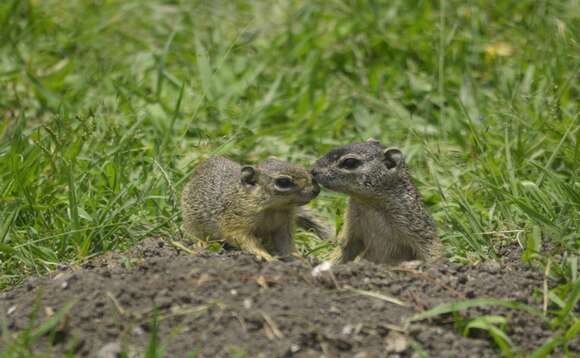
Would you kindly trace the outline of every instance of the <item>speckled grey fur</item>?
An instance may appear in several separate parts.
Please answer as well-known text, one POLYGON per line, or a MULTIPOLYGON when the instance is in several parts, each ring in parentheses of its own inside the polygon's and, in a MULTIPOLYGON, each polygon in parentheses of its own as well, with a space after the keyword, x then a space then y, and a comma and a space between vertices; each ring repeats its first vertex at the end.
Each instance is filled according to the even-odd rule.
POLYGON ((348 145, 332 150, 316 162, 312 171, 316 181, 328 189, 347 194, 349 197, 345 223, 339 235, 340 246, 332 256, 335 261, 341 263, 351 261, 359 256, 373 262, 395 265, 404 261, 417 260, 431 260, 440 255, 440 243, 434 222, 423 204, 419 193, 412 181, 401 153, 396 148, 393 152, 401 155, 394 160, 385 155, 386 147, 373 140, 365 142, 348 145), (340 168, 340 162, 349 156, 363 162, 355 170, 340 168), (386 162, 396 164, 392 169, 386 162))

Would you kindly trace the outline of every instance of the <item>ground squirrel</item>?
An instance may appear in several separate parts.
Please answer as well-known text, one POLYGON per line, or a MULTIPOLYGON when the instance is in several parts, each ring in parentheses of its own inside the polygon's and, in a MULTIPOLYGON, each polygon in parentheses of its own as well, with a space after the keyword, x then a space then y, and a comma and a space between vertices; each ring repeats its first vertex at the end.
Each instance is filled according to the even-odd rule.
POLYGON ((243 166, 224 157, 216 156, 203 162, 195 169, 189 182, 183 190, 181 204, 185 231, 199 239, 221 240, 270 262, 276 255, 281 257, 297 254, 293 239, 294 223, 313 232, 323 239, 330 235, 330 229, 307 209, 299 207, 309 202, 319 194, 320 188, 305 169, 271 157, 255 166, 243 166))
POLYGON ((356 143, 334 149, 316 162, 312 170, 315 180, 328 189, 347 194, 349 198, 347 211, 344 225, 339 235, 340 247, 333 253, 333 261, 341 263, 352 261, 358 256, 373 262, 395 265, 404 261, 417 260, 431 260, 439 255, 440 243, 433 220, 426 209, 406 167, 403 155, 399 149, 385 147, 375 140, 370 139, 366 142, 356 143))

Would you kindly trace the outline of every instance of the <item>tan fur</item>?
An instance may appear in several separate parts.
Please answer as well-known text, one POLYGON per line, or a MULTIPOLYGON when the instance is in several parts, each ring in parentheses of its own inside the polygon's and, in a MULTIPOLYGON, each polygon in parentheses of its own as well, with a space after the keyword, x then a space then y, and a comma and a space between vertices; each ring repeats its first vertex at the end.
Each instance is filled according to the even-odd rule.
POLYGON ((189 182, 183 190, 181 204, 185 231, 201 240, 223 240, 228 243, 267 261, 271 261, 277 256, 297 255, 293 239, 294 224, 297 219, 297 208, 305 204, 318 195, 319 188, 310 175, 302 168, 271 158, 254 167, 255 175, 251 183, 245 183, 242 174, 242 166, 224 157, 213 157, 202 163, 196 168, 189 182), (280 191, 276 184, 276 179, 282 177, 292 178, 295 187, 290 191, 280 191))
POLYGON ((423 233, 433 240, 429 243, 420 238, 421 234, 408 229, 407 222, 404 218, 397 218, 381 213, 381 209, 368 204, 360 203, 350 198, 344 225, 339 236, 340 246, 332 253, 332 261, 339 263, 350 262, 359 256, 369 261, 391 265, 396 265, 402 262, 415 260, 430 261, 440 256, 440 243, 431 230, 427 230, 423 233))

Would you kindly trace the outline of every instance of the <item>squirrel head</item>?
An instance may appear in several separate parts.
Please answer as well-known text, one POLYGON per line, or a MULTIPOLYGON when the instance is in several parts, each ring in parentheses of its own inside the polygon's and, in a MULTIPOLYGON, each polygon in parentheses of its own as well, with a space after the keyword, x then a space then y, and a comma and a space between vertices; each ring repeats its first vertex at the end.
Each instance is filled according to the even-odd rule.
POLYGON ((275 158, 271 157, 255 166, 243 166, 241 169, 241 183, 244 188, 260 201, 262 207, 273 208, 281 208, 305 205, 316 197, 320 191, 320 187, 313 179, 312 175, 303 168, 275 158))
POLYGON ((333 149, 315 163, 311 172, 317 182, 328 189, 354 196, 371 198, 383 194, 400 182, 401 177, 406 175, 404 156, 398 148, 387 148, 374 139, 370 139, 365 142, 351 144, 333 149))

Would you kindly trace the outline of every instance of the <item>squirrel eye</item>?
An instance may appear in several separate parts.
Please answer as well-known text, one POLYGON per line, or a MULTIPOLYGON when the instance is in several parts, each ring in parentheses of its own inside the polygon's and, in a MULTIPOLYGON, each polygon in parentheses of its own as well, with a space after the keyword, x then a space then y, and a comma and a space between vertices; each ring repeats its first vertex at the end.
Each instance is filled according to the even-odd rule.
POLYGON ((275 180, 275 184, 278 188, 283 189, 289 189, 294 187, 295 185, 295 183, 289 178, 284 178, 279 178, 275 180))
POLYGON ((354 169, 358 167, 362 164, 362 161, 359 160, 355 158, 346 158, 340 162, 339 167, 345 169, 354 169))

